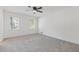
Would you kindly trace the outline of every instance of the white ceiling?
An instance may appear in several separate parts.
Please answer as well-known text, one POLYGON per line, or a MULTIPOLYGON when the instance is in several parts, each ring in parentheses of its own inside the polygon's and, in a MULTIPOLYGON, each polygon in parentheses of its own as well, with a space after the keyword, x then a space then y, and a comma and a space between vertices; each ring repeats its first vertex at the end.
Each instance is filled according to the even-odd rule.
POLYGON ((24 14, 28 11, 26 10, 30 10, 30 11, 32 10, 27 7, 23 6, 0 6, 0 8, 5 10, 15 12, 20 13, 24 13, 24 14))
MULTIPOLYGON (((32 9, 27 7, 28 6, 0 6, 1 9, 7 10, 12 12, 23 13, 29 15, 33 15, 32 9)), ((51 12, 49 11, 55 12, 61 10, 65 8, 66 8, 68 7, 55 6, 48 6, 46 7, 47 6, 43 7, 43 14, 46 14, 46 12, 51 12)), ((37 13, 38 17, 39 16, 43 15, 41 13, 37 13)))

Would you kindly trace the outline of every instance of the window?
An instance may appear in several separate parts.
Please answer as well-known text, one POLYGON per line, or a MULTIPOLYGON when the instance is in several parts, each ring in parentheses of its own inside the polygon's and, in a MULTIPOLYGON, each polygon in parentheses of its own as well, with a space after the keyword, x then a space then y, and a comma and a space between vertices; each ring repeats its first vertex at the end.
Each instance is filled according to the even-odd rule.
POLYGON ((11 16, 10 19, 11 24, 10 25, 12 30, 18 30, 19 28, 19 18, 14 16, 11 16))

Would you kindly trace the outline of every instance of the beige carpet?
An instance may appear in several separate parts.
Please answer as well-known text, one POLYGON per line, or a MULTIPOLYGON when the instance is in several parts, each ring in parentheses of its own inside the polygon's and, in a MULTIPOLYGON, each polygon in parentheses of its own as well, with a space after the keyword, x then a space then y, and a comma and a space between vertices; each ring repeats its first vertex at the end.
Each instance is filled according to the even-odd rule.
POLYGON ((53 38, 45 36, 46 35, 38 34, 34 34, 30 35, 22 36, 18 37, 10 38, 3 40, 4 41, 0 43, 0 52, 79 52, 79 45, 78 45, 68 42, 53 38))

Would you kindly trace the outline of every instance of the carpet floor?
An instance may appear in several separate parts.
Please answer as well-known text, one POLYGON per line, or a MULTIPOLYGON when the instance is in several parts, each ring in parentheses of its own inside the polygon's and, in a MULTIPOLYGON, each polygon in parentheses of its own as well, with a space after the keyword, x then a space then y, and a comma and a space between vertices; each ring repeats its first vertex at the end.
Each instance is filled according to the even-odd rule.
POLYGON ((40 34, 32 34, 30 35, 22 36, 10 38, 5 39, 1 42, 0 43, 0 52, 79 52, 79 45, 72 43, 64 41, 59 39, 53 38, 40 34))

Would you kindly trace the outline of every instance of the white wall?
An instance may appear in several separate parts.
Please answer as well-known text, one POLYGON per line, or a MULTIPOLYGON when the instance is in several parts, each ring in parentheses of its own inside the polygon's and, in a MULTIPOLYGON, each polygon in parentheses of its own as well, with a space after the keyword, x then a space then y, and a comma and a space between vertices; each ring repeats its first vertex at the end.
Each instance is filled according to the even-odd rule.
POLYGON ((46 11, 43 17, 39 19, 39 31, 42 32, 43 32, 43 34, 56 38, 68 41, 78 44, 79 44, 79 7, 54 7, 56 10, 53 12, 53 7, 50 7, 46 10, 46 11), (58 11, 57 8, 60 8, 58 11))
POLYGON ((3 40, 3 12, 0 8, 0 41, 3 40))
POLYGON ((16 36, 25 35, 29 34, 36 33, 35 30, 31 29, 30 30, 30 25, 29 24, 30 20, 33 20, 33 17, 23 14, 13 12, 5 11, 4 12, 4 38, 12 37, 16 36), (21 29, 17 30, 12 31, 10 28, 10 18, 11 16, 15 16, 20 18, 20 28, 21 29))

